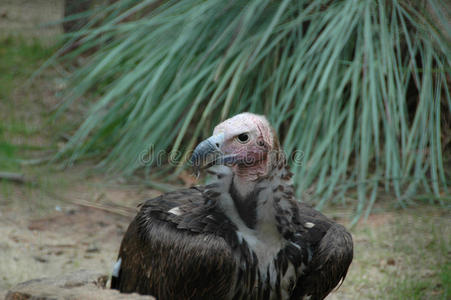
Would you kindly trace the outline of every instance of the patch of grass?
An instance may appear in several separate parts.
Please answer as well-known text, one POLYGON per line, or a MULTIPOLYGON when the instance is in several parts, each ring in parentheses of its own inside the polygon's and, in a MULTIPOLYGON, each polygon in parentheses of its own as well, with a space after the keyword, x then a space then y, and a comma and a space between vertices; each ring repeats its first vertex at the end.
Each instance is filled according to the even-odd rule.
POLYGON ((0 74, 2 74, 0 81, 0 98, 4 98, 8 99, 13 89, 23 83, 36 70, 38 66, 54 52, 54 48, 43 46, 37 39, 28 39, 17 37, 7 37, 0 40, 0 74))
POLYGON ((0 141, 0 170, 7 171, 13 170, 17 168, 18 168, 18 165, 15 155, 17 151, 17 147, 4 141, 0 141))
POLYGON ((29 138, 40 134, 40 128, 24 117, 24 112, 32 115, 33 103, 33 99, 27 99, 23 102, 23 98, 27 97, 26 91, 32 88, 29 78, 43 62, 51 56, 54 51, 53 47, 45 46, 36 39, 29 39, 18 37, 5 37, 0 39, 0 146, 0 170, 5 171, 16 171, 20 169, 18 158, 23 156, 23 152, 31 150, 38 150, 42 148, 29 143, 29 138), (26 102, 25 106, 21 107, 23 103, 26 102))
POLYGON ((51 120, 53 108, 58 101, 54 95, 57 90, 60 77, 53 69, 48 69, 40 73, 31 81, 30 78, 42 64, 54 53, 55 47, 46 45, 35 39, 28 39, 14 36, 0 39, 0 93, 0 171, 22 173, 28 181, 24 184, 19 184, 8 181, 0 181, 0 206, 8 206, 8 209, 18 209, 27 213, 32 213, 36 215, 53 210, 56 204, 60 202, 48 195, 59 188, 64 189, 69 185, 61 174, 55 175, 56 171, 53 166, 45 164, 56 149, 57 143, 63 141, 59 138, 58 131, 62 128, 67 128, 73 123, 73 119, 62 119, 57 122, 51 120))
POLYGON ((451 262, 448 261, 442 268, 440 276, 442 281, 442 284, 444 288, 444 292, 443 299, 449 299, 448 297, 450 296, 451 292, 451 262))
POLYGON ((441 266, 437 266, 436 272, 432 272, 430 278, 409 278, 401 280, 397 280, 394 288, 389 295, 393 299, 449 299, 449 296, 451 284, 451 264, 448 262, 441 266))
POLYGON ((369 219, 352 229, 355 249, 354 259, 346 279, 342 286, 336 293, 337 299, 448 299, 450 294, 451 276, 450 254, 451 250, 451 224, 450 211, 437 206, 419 205, 414 208, 403 210, 392 210, 370 215, 369 219))
POLYGON ((16 134, 24 136, 31 136, 37 133, 38 133, 38 128, 31 126, 30 126, 22 121, 20 120, 14 119, 6 124, 2 124, 3 128, 0 128, 1 131, 7 132, 10 134, 16 134))
POLYGON ((396 286, 397 288, 391 293, 390 298, 393 299, 425 299, 427 290, 431 286, 431 281, 427 281, 421 280, 422 281, 410 280, 405 280, 397 283, 396 286))

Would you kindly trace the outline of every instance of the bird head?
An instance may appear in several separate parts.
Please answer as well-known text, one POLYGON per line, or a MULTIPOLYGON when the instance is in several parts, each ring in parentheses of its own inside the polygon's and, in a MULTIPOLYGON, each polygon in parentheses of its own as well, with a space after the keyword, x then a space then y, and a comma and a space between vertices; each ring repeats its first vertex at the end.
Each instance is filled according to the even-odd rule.
POLYGON ((236 176, 243 181, 254 181, 267 175, 272 168, 278 163, 281 158, 279 142, 270 124, 264 116, 248 113, 241 113, 217 125, 214 129, 213 135, 209 138, 201 142, 195 149, 190 160, 197 174, 199 170, 209 168, 215 165, 225 165, 230 167, 236 176))

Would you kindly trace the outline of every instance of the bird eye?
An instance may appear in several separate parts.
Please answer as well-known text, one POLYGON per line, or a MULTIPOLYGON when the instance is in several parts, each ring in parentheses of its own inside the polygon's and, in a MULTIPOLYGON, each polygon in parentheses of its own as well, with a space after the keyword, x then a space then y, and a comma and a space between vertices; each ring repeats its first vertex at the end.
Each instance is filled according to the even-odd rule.
POLYGON ((249 135, 247 133, 243 133, 237 136, 237 140, 241 143, 246 143, 249 139, 249 135))

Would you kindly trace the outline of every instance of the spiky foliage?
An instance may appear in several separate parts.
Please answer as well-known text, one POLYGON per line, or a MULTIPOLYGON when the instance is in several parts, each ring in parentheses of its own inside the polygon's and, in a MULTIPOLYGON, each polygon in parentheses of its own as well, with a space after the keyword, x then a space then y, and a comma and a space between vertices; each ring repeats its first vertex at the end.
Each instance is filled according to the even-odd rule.
POLYGON ((138 155, 152 145, 155 154, 161 150, 190 151, 201 138, 208 136, 214 124, 238 112, 249 111, 265 114, 280 133, 287 153, 295 155, 292 163, 299 194, 307 189, 317 195, 320 208, 328 198, 339 202, 350 188, 356 191, 357 216, 371 207, 381 186, 396 194, 399 204, 404 205, 418 189, 439 196, 446 189, 446 177, 442 153, 450 139, 445 137, 445 117, 451 110, 449 83, 451 47, 442 29, 448 25, 441 7, 433 0, 413 4, 409 1, 356 0, 242 1, 207 0, 150 1, 120 0, 103 9, 100 25, 80 31, 81 45, 70 57, 87 51, 91 53, 89 62, 75 73, 67 104, 93 90, 101 94, 89 110, 83 123, 63 152, 71 151, 73 160, 94 150, 103 154, 102 165, 128 173, 143 167, 138 155))

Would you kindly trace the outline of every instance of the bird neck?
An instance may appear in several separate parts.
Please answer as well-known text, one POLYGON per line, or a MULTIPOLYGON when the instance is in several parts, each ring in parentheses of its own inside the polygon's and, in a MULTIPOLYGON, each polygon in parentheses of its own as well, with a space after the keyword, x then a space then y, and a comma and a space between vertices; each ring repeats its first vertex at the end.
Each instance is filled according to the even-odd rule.
POLYGON ((235 174, 231 168, 224 166, 216 166, 208 171, 212 174, 216 175, 216 179, 209 186, 216 196, 216 204, 233 223, 239 228, 265 233, 272 231, 279 231, 280 224, 278 216, 286 205, 285 201, 291 201, 293 197, 293 185, 291 179, 292 174, 283 161, 272 167, 270 172, 254 181, 242 181, 240 177, 235 174))

